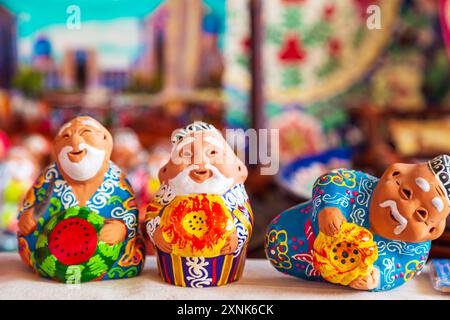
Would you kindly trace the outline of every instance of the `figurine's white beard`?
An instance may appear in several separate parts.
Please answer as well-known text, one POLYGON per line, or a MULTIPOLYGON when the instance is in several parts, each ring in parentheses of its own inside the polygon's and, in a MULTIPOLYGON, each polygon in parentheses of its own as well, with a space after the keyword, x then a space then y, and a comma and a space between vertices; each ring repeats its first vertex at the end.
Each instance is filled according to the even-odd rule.
POLYGON ((392 200, 386 200, 379 205, 383 208, 390 207, 392 215, 399 224, 394 230, 394 234, 398 235, 404 231, 407 226, 408 222, 406 218, 399 212, 396 201, 392 200))
POLYGON ((210 178, 203 182, 202 183, 198 183, 191 179, 189 175, 190 171, 198 169, 200 167, 197 165, 192 165, 186 168, 175 177, 168 182, 172 192, 177 196, 192 194, 214 194, 221 195, 230 189, 234 182, 234 178, 230 177, 230 178, 225 177, 216 167, 210 164, 206 164, 204 168, 211 170, 213 174, 210 178))
POLYGON ((100 149, 95 148, 84 143, 81 143, 78 147, 79 150, 87 150, 86 154, 80 162, 73 162, 69 159, 68 154, 74 149, 70 146, 67 146, 62 149, 58 155, 58 159, 62 169, 69 177, 76 181, 85 181, 90 179, 94 177, 98 172, 101 168, 104 162, 105 156, 105 151, 100 149))

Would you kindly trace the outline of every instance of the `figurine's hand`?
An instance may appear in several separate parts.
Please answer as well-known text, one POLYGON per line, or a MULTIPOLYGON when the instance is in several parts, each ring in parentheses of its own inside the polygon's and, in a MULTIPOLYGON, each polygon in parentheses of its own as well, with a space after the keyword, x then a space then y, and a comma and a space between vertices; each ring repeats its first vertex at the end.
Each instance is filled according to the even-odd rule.
POLYGON ((236 251, 236 250, 238 246, 238 242, 237 231, 234 231, 227 239, 223 248, 222 248, 220 253, 223 255, 230 254, 236 251))
POLYGON ((342 223, 346 221, 346 219, 338 208, 328 207, 319 212, 318 218, 318 222, 319 230, 328 236, 332 236, 337 234, 340 230, 342 223))
POLYGON ((34 210, 35 209, 31 208, 22 213, 19 219, 18 224, 19 233, 24 236, 26 236, 30 234, 36 230, 37 223, 34 217, 34 210))
POLYGON ((152 239, 155 245, 162 251, 167 253, 171 253, 172 249, 172 245, 171 244, 166 242, 164 238, 162 233, 162 229, 159 227, 157 227, 153 233, 152 235, 152 239))
POLYGON ((350 283, 349 286, 354 289, 361 290, 370 290, 374 289, 378 286, 380 279, 380 273, 377 267, 372 267, 372 269, 370 273, 366 276, 359 277, 350 283))
POLYGON ((116 244, 124 241, 126 236, 127 230, 127 229, 123 222, 122 222, 118 220, 106 220, 105 224, 102 228, 100 232, 100 235, 99 239, 104 242, 110 245, 114 245, 116 244))

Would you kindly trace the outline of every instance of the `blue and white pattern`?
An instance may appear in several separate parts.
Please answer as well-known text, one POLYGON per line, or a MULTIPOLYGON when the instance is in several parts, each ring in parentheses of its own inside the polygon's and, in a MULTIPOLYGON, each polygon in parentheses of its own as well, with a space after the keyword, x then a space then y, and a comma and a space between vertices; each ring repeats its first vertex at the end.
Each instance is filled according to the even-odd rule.
MULTIPOLYGON (((319 232, 317 214, 326 207, 334 207, 339 209, 348 221, 370 230, 369 211, 371 196, 378 182, 377 178, 362 172, 352 170, 340 169, 335 172, 324 175, 318 178, 313 188, 313 196, 311 200, 284 211, 272 221, 268 228, 267 234, 272 233, 284 235, 271 242, 266 236, 266 253, 272 263, 279 271, 298 277, 310 280, 324 280, 319 276, 313 275, 309 271, 311 263, 306 259, 300 260, 295 257, 302 257, 311 252, 314 240, 319 232), (306 224, 312 225, 313 235, 306 236, 306 224), (280 246, 283 251, 277 251, 280 246), (287 245, 287 252, 283 249, 287 245), (274 261, 281 261, 276 265, 274 261)), ((411 243, 387 239, 374 234, 374 240, 378 248, 378 258, 374 265, 380 272, 380 282, 375 291, 390 290, 408 281, 421 270, 426 261, 429 253, 431 242, 411 243)))

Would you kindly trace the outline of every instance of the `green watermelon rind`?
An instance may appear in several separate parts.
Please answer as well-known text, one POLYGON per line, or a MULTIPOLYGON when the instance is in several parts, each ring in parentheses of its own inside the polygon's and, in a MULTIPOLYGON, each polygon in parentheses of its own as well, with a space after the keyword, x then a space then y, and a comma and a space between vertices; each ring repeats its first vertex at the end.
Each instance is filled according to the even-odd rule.
POLYGON ((112 245, 99 241, 97 245, 96 250, 90 259, 82 264, 69 266, 61 263, 49 250, 47 240, 51 232, 58 223, 68 218, 75 217, 84 219, 91 223, 98 235, 104 224, 104 218, 100 216, 95 212, 86 207, 72 207, 52 217, 45 225, 36 242, 40 244, 40 247, 36 247, 36 265, 39 266, 37 270, 42 276, 55 279, 62 282, 71 283, 68 278, 72 276, 66 272, 70 267, 79 266, 81 270, 80 282, 86 282, 94 280, 107 273, 116 261, 120 255, 123 243, 112 245), (46 261, 55 261, 55 265, 54 272, 49 274, 47 271, 52 270, 51 266, 46 265, 46 261), (43 247, 42 243, 47 243, 43 247), (44 262, 44 268, 41 267, 44 262))

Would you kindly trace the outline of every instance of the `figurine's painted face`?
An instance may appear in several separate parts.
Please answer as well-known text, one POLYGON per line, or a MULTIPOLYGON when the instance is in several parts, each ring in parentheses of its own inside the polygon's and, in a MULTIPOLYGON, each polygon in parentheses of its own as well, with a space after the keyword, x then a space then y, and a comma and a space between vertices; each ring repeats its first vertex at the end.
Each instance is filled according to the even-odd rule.
POLYGON ((64 174, 76 181, 86 181, 95 177, 103 172, 102 168, 107 168, 112 149, 112 138, 110 134, 99 122, 92 118, 88 117, 77 117, 66 124, 61 128, 54 141, 54 151, 58 166, 62 170, 64 174))
POLYGON ((386 238, 410 242, 419 242, 436 239, 442 234, 445 228, 446 218, 450 210, 449 202, 441 184, 425 162, 421 164, 393 164, 384 173, 374 191, 370 205, 370 225, 375 233, 386 238))
POLYGON ((159 178, 162 183, 168 184, 176 195, 197 194, 202 193, 222 195, 234 185, 242 183, 246 180, 248 172, 245 166, 236 155, 220 133, 215 130, 193 132, 187 135, 175 144, 172 151, 171 158, 167 164, 160 169, 159 174, 159 178))

